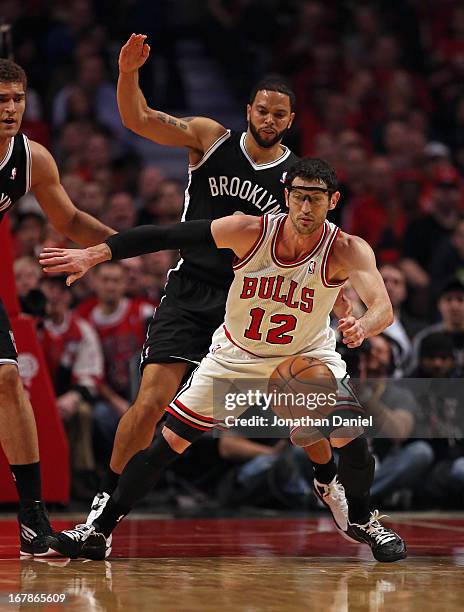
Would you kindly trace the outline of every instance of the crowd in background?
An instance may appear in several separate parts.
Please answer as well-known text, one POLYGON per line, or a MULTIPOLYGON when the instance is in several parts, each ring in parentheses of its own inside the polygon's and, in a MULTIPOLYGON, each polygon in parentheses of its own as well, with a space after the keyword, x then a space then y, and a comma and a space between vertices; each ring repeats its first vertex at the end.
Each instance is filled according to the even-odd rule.
MULTIPOLYGON (((4 20, 12 24, 15 59, 28 73, 29 87, 23 132, 49 148, 57 159, 63 184, 74 203, 118 231, 146 223, 170 223, 181 219, 185 185, 178 180, 179 172, 167 173, 142 154, 137 141, 121 124, 116 101, 117 53, 132 31, 148 34, 153 56, 141 72, 141 86, 150 105, 169 112, 190 114, 188 78, 182 68, 181 42, 195 39, 223 76, 224 92, 242 112, 253 83, 267 73, 278 72, 289 79, 297 95, 297 120, 286 141, 296 154, 322 157, 336 166, 342 198, 330 219, 349 232, 362 236, 373 248, 395 311, 395 323, 355 357, 359 375, 379 380, 373 396, 398 417, 384 427, 389 444, 373 442, 378 459, 374 498, 400 507, 414 505, 464 506, 464 455, 458 423, 443 434, 436 424, 442 404, 431 407, 428 435, 414 433, 424 413, 413 398, 390 391, 385 381, 408 376, 439 379, 462 377, 464 362, 464 9, 458 1, 400 0, 357 2, 330 0, 161 0, 124 0, 115 5, 105 0, 4 0, 1 9, 4 20)), ((62 415, 73 447, 74 497, 87 498, 93 491, 96 467, 108 459, 117 422, 136 393, 138 356, 150 316, 161 298, 167 272, 177 262, 177 253, 160 253, 101 266, 69 290, 61 279, 44 279, 36 258, 42 247, 68 244, 46 221, 30 194, 10 214, 14 236, 16 282, 23 310, 35 314, 62 415)), ((295 494, 296 505, 310 495, 310 475, 302 461, 294 468, 295 482, 282 477, 296 457, 283 442, 205 440, 193 452, 218 459, 206 485, 198 482, 188 457, 179 462, 177 478, 219 496, 226 503, 237 500, 286 503, 295 494)), ((363 306, 348 287, 355 313, 361 315, 363 306)))

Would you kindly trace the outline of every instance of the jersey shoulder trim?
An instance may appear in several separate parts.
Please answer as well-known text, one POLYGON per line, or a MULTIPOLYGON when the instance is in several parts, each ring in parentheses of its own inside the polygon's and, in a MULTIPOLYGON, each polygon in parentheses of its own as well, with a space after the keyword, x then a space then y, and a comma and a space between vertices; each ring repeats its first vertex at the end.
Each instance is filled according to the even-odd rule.
POLYGON ((286 146, 282 145, 284 149, 283 153, 280 157, 275 160, 271 162, 260 164, 256 164, 249 154, 246 148, 245 141, 246 136, 246 132, 243 132, 240 138, 240 147, 244 155, 255 171, 266 170, 273 167, 277 166, 287 159, 291 155, 291 151, 286 146))
POLYGON ((286 213, 277 223, 271 245, 271 256, 274 263, 281 268, 292 268, 307 263, 312 258, 316 257, 324 244, 329 232, 328 222, 325 222, 323 228, 320 238, 312 249, 312 250, 304 254, 299 258, 289 261, 280 259, 277 252, 278 244, 282 234, 285 221, 288 215, 286 213))
POLYGON ((196 170, 203 165, 216 149, 231 136, 231 130, 227 129, 225 133, 216 140, 206 151, 203 156, 198 163, 193 165, 189 163, 189 170, 192 171, 196 170))
POLYGON ((260 221, 260 232, 255 242, 249 251, 241 258, 235 257, 233 263, 233 269, 237 270, 244 267, 253 257, 261 247, 264 241, 267 234, 268 224, 268 215, 266 214, 261 216, 260 221))
POLYGON ((324 253, 321 268, 321 279, 324 286, 328 288, 334 288, 342 286, 348 279, 348 278, 343 279, 338 281, 330 281, 328 274, 328 266, 330 257, 333 251, 334 245, 340 233, 340 229, 336 226, 332 226, 331 231, 324 253))
POLYGON ((30 192, 31 187, 32 173, 32 155, 29 140, 25 134, 22 134, 24 140, 24 144, 26 152, 26 193, 30 192))
POLYGON ((11 136, 10 141, 7 150, 3 158, 0 162, 0 170, 2 170, 8 162, 12 154, 13 149, 15 140, 15 138, 11 136))

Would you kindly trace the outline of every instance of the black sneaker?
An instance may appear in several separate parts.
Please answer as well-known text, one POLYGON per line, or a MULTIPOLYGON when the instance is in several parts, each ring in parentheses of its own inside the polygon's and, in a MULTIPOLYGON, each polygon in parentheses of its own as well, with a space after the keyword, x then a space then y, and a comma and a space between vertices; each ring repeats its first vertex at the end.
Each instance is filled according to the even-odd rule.
POLYGON ((21 505, 18 515, 18 519, 20 534, 20 555, 25 557, 30 556, 46 556, 55 555, 54 551, 50 549, 47 543, 47 537, 54 533, 50 525, 47 511, 43 502, 36 501, 21 505))
POLYGON ((48 546, 53 550, 63 556, 73 559, 80 557, 95 560, 103 560, 107 554, 106 539, 104 535, 96 532, 94 525, 80 524, 73 529, 55 533, 47 537, 48 546))
POLYGON ((407 554, 406 544, 402 538, 392 530, 381 524, 379 519, 382 517, 376 509, 371 515, 369 521, 365 524, 348 523, 347 534, 355 540, 361 543, 367 543, 371 548, 374 557, 377 561, 384 562, 392 562, 406 558, 407 554))

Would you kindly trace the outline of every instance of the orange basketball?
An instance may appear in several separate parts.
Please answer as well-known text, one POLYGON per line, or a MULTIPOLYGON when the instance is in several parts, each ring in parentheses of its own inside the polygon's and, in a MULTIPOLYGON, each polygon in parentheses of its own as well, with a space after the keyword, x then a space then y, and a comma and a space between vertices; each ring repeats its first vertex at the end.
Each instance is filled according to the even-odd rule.
POLYGON ((337 382, 331 370, 323 363, 316 359, 304 356, 293 356, 282 362, 274 371, 269 379, 268 392, 272 394, 274 412, 280 417, 286 419, 298 419, 302 417, 310 417, 315 419, 328 417, 336 408, 337 382))

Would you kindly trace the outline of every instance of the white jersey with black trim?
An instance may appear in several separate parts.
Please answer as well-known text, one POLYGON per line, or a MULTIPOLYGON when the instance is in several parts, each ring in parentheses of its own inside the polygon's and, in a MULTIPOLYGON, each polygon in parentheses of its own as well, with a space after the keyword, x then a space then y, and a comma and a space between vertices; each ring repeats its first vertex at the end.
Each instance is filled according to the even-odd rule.
POLYGON ((228 294, 224 327, 225 334, 233 344, 258 357, 288 356, 324 348, 335 348, 335 333, 330 327, 329 316, 341 287, 345 281, 331 282, 328 277, 328 264, 333 247, 340 231, 338 227, 326 220, 319 239, 311 251, 293 261, 281 260, 278 255, 278 248, 287 214, 263 215, 260 235, 253 247, 247 255, 234 263, 234 278, 228 294))

